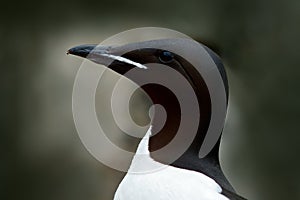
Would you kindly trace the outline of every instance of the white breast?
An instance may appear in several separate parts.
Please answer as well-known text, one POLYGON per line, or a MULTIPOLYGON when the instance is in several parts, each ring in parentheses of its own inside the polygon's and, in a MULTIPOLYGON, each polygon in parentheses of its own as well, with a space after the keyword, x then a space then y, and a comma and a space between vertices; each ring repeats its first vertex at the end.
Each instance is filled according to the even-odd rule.
POLYGON ((198 172, 178 168, 164 165, 155 161, 150 157, 148 147, 149 138, 151 134, 151 126, 147 133, 140 143, 137 150, 136 154, 133 159, 130 168, 128 172, 120 184, 115 194, 114 200, 229 200, 221 194, 222 189, 214 180, 203 174, 198 172), (153 167, 160 170, 150 171, 153 167), (143 171, 147 171, 144 173, 135 173, 143 171))

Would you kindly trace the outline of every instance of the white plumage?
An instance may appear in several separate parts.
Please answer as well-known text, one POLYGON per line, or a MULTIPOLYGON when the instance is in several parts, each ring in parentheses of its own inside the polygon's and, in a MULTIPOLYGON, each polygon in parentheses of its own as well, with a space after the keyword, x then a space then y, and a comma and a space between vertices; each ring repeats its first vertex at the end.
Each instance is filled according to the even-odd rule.
POLYGON ((148 148, 149 138, 151 134, 151 126, 139 145, 136 154, 133 159, 130 168, 128 172, 120 184, 115 194, 114 200, 228 200, 228 198, 221 194, 222 189, 214 180, 201 173, 189 170, 177 168, 172 166, 167 166, 153 160, 150 156, 148 148))

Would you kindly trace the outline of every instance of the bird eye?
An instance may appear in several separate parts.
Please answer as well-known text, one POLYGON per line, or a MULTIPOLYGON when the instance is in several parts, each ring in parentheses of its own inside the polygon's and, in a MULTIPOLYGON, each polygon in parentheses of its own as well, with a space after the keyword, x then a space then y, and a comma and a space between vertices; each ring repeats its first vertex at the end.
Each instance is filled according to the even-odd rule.
POLYGON ((161 52, 159 56, 159 60, 163 63, 169 63, 173 61, 174 57, 174 55, 170 52, 166 51, 162 51, 164 52, 161 52))

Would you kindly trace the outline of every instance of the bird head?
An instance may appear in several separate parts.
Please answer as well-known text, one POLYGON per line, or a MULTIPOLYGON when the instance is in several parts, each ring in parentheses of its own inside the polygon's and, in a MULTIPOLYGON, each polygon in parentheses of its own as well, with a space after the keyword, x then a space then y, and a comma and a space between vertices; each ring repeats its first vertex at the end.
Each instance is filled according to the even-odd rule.
MULTIPOLYGON (((159 153, 155 156, 155 152, 170 143, 175 136, 183 117, 187 118, 187 121, 196 122, 197 126, 196 133, 192 138, 196 138, 190 142, 187 152, 191 152, 197 156, 204 157, 211 153, 218 154, 219 140, 223 127, 226 113, 228 94, 228 86, 227 79, 224 67, 220 59, 214 52, 204 45, 197 42, 191 39, 175 39, 163 39, 132 43, 118 46, 86 45, 77 46, 69 49, 67 53, 85 58, 93 62, 103 65, 117 73, 127 77, 132 80, 132 77, 126 76, 131 69, 150 71, 160 67, 162 65, 176 71, 184 77, 195 93, 197 102, 194 110, 199 110, 200 119, 190 118, 182 112, 179 101, 174 93, 167 88, 156 84, 148 84, 140 87, 149 95, 154 104, 160 104, 165 108, 167 115, 167 119, 162 129, 150 139, 149 148, 153 157, 162 162, 168 162, 169 155, 159 153)), ((167 74, 165 74, 164 79, 173 79, 167 74)), ((153 118, 153 124, 155 125, 159 118, 153 118)), ((184 132, 186 138, 190 137, 188 131, 184 132)), ((173 148, 179 148, 176 144, 173 148)), ((179 85, 176 87, 183 87, 179 85)))

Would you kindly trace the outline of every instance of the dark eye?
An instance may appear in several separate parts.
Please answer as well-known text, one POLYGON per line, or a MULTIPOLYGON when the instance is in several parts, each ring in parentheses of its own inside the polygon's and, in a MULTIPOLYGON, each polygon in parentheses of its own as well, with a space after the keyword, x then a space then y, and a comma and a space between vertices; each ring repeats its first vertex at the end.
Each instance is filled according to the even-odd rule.
POLYGON ((174 55, 170 52, 166 51, 162 51, 164 52, 161 52, 159 56, 159 60, 163 63, 169 63, 173 61, 174 57, 174 55))

